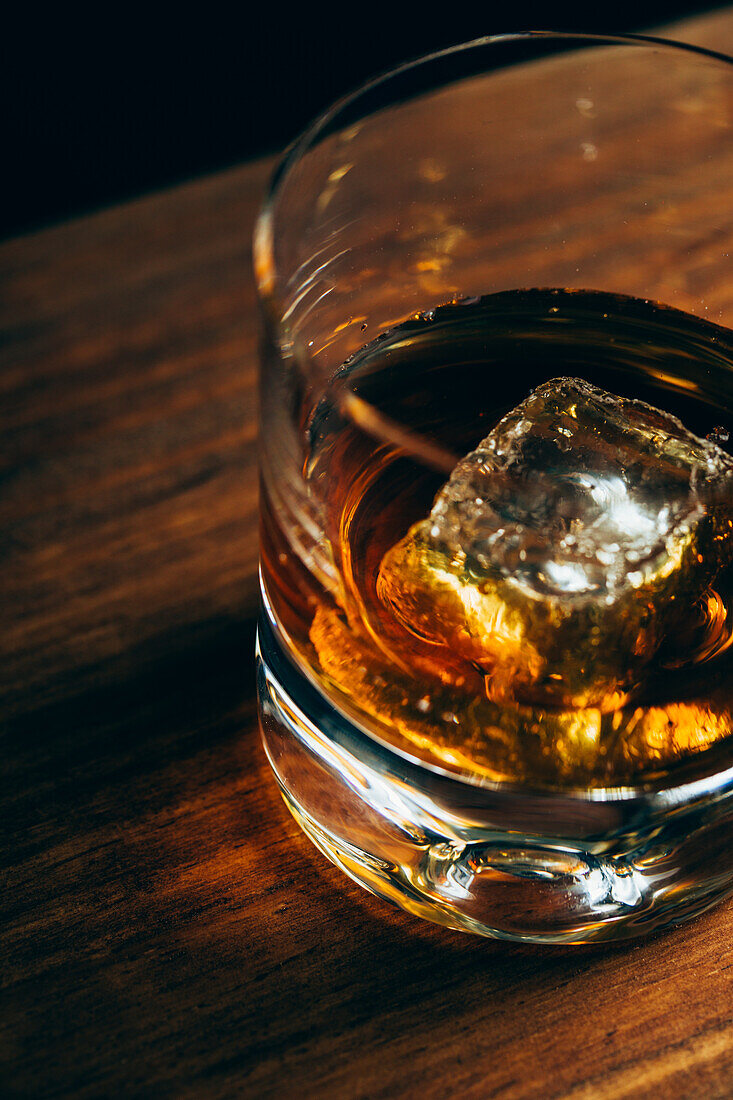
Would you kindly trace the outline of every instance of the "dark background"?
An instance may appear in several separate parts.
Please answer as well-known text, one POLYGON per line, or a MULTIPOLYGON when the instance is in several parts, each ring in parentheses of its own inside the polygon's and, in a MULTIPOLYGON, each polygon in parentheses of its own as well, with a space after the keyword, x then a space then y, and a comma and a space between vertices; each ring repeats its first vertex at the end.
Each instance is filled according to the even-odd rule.
POLYGON ((401 60, 485 34, 532 29, 579 29, 598 32, 638 31, 724 5, 686 0, 619 0, 611 4, 510 2, 502 3, 394 6, 382 15, 372 6, 329 9, 310 5, 291 10, 274 4, 226 10, 200 4, 193 16, 171 9, 170 20, 125 8, 99 9, 98 21, 75 19, 66 12, 54 18, 38 9, 3 31, 2 77, 5 120, 4 196, 0 209, 0 236, 12 235, 284 147, 310 119, 335 98, 401 60))

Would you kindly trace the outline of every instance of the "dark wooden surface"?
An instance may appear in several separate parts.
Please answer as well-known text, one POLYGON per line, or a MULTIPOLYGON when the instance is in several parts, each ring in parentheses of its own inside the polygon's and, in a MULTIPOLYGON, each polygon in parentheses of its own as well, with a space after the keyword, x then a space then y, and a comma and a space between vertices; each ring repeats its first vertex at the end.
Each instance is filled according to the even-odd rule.
MULTIPOLYGON (((351 884, 309 845, 285 810, 267 768, 256 733, 252 657, 256 595, 255 365, 257 328, 249 252, 250 227, 269 168, 261 162, 2 246, 2 345, 0 472, 3 879, 0 1093, 11 1096, 340 1097, 730 1097, 733 1093, 733 908, 729 903, 687 927, 635 944, 602 950, 520 949, 450 933, 392 910, 351 884)), ((729 10, 680 31, 678 36, 732 49, 733 16, 729 10)))

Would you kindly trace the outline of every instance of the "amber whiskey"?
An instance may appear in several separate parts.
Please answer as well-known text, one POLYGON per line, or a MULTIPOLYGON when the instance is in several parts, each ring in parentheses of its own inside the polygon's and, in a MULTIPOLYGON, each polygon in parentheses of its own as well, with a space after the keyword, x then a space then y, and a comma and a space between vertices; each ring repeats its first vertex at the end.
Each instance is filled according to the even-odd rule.
POLYGON ((720 327, 658 304, 597 292, 528 289, 444 304, 373 338, 335 374, 303 424, 303 472, 318 524, 293 536, 264 497, 262 575, 273 615, 309 677, 350 717, 375 737, 430 764, 482 779, 543 785, 620 786, 656 777, 733 733, 731 516, 730 437, 733 415, 733 337, 720 327), (516 433, 536 432, 533 468, 486 463, 516 433), (665 551, 650 584, 644 578, 647 524, 665 551), (591 529, 600 565, 594 574, 572 541, 591 529), (549 407, 568 445, 547 449, 541 419, 549 407), (604 447, 611 473, 596 485, 592 454, 604 447), (532 571, 530 602, 513 599, 519 578, 532 571), (530 485, 534 527, 517 507, 530 485), (502 527, 486 511, 491 494, 501 501, 502 527), (559 539, 571 547, 564 558, 551 553, 559 539), (563 455, 576 463, 568 481, 563 455))

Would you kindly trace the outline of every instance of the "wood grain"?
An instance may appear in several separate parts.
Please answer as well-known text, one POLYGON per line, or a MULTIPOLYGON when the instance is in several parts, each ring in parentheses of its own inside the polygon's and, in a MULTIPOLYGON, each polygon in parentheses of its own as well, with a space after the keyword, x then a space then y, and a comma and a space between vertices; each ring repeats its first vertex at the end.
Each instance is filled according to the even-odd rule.
MULTIPOLYGON (((345 880, 301 835, 280 801, 255 734, 252 661, 256 588, 255 374, 257 327, 249 254, 250 229, 270 165, 258 163, 7 244, 1 249, 3 350, 0 464, 3 760, 2 1012, 0 1022, 4 1096, 348 1097, 730 1097, 733 1092, 733 908, 728 904, 687 927, 615 950, 518 949, 445 932, 392 910, 345 880)), ((731 10, 676 31, 681 38, 733 49, 731 10)))

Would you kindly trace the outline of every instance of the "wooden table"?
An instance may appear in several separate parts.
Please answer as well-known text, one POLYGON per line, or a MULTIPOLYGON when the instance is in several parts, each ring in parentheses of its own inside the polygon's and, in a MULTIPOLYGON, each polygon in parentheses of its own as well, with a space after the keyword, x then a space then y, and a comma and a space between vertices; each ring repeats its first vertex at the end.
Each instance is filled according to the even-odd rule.
MULTIPOLYGON (((256 315, 249 252, 250 229, 270 165, 258 162, 2 246, 4 351, 1 452, 3 758, 2 1094, 14 1096, 600 1097, 733 1096, 733 907, 729 903, 688 926, 639 943, 606 949, 520 949, 447 932, 387 907, 346 880, 303 837, 281 802, 256 735, 252 653, 257 600, 255 435, 256 315)), ((733 9, 677 28, 678 37, 733 51, 733 9)))

